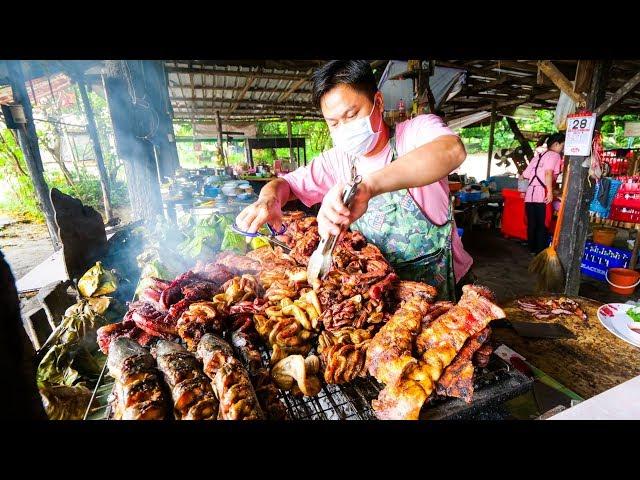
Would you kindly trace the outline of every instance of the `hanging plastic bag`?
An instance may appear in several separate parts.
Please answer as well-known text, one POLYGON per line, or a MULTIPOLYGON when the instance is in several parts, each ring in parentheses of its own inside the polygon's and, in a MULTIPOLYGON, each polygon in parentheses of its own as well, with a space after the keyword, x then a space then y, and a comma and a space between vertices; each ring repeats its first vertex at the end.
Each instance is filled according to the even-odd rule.
POLYGON ((576 109, 575 102, 567 95, 563 92, 561 92, 560 95, 555 112, 554 120, 554 124, 558 131, 562 131, 566 130, 567 126, 567 115, 575 113, 576 109))

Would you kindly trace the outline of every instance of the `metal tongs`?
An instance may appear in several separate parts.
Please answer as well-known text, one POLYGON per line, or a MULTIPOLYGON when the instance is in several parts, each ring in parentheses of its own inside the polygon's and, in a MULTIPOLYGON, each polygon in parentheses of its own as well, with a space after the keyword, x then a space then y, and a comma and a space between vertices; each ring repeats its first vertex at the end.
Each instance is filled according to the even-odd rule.
MULTIPOLYGON (((321 239, 320 243, 309 259, 307 270, 307 281, 310 284, 319 278, 324 278, 331 267, 332 263, 332 254, 339 236, 330 235, 326 238, 321 239)), ((342 200, 346 207, 350 208, 352 201, 356 194, 358 185, 361 183, 362 179, 361 175, 356 175, 353 180, 345 186, 342 196, 342 200)))
POLYGON ((283 224, 280 231, 276 231, 270 224, 266 224, 267 227, 271 235, 266 235, 260 232, 253 233, 241 230, 235 223, 231 227, 233 231, 246 237, 254 238, 259 237, 264 238, 272 244, 281 247, 286 253, 290 253, 291 249, 287 244, 281 241, 276 239, 275 237, 283 234, 286 230, 286 225, 283 224))

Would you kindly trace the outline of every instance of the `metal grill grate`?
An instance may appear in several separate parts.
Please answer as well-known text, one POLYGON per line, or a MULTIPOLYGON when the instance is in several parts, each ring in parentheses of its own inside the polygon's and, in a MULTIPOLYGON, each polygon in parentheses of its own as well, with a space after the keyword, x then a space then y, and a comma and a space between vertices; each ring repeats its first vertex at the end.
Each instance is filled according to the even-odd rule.
MULTIPOLYGON (((381 386, 371 377, 357 379, 348 384, 338 385, 324 385, 316 397, 298 397, 284 391, 279 391, 279 398, 286 405, 290 418, 296 420, 375 420, 376 416, 371 407, 371 400, 378 396, 381 386)), ((474 380, 474 402, 468 406, 463 400, 433 396, 423 410, 423 417, 437 419, 460 418, 488 405, 515 397, 530 387, 532 381, 506 363, 496 355, 492 355, 491 360, 486 368, 477 368, 474 380)), ((108 375, 103 375, 96 386, 91 404, 84 419, 108 419, 111 414, 109 399, 114 383, 108 375)), ((262 350, 264 364, 268 367, 269 355, 266 350, 262 350)))

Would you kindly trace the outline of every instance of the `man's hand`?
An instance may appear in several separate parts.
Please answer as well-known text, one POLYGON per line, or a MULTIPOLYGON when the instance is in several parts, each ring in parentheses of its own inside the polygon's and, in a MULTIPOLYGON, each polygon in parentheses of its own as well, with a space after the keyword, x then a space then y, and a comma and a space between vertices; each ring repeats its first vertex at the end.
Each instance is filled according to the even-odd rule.
POLYGON ((327 238, 330 234, 336 236, 340 234, 341 230, 348 228, 350 224, 360 218, 367 210, 368 206, 368 202, 372 196, 372 191, 366 180, 358 185, 356 193, 352 201, 351 208, 347 208, 342 201, 342 197, 345 184, 341 183, 336 184, 328 191, 323 200, 322 205, 317 216, 319 233, 322 238, 327 238))
POLYGON ((254 203, 245 208, 236 218, 236 224, 242 230, 252 233, 256 233, 263 224, 270 223, 277 231, 282 227, 282 213, 280 201, 277 196, 269 195, 260 198, 254 203))

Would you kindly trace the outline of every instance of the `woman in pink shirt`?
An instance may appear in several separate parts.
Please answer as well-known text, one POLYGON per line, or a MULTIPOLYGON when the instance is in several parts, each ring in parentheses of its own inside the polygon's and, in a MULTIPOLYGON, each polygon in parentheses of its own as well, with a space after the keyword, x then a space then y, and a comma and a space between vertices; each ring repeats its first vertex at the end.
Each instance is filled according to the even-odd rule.
POLYGON ((361 231, 370 242, 374 243, 391 262, 400 277, 428 283, 438 288, 441 298, 455 298, 455 286, 470 269, 473 260, 464 250, 453 220, 447 177, 449 173, 459 167, 466 157, 465 149, 459 138, 436 115, 420 115, 397 125, 393 131, 383 120, 384 103, 368 61, 330 61, 315 72, 313 78, 313 96, 327 123, 335 146, 315 158, 310 164, 271 182, 262 189, 258 201, 238 214, 237 223, 241 229, 254 232, 267 222, 279 229, 281 222, 281 206, 291 199, 297 198, 308 206, 323 202, 318 215, 319 234, 325 238, 330 234, 337 235, 346 227, 361 231), (357 174, 364 177, 349 210, 340 199, 343 187, 357 174))
POLYGON ((531 254, 538 254, 548 246, 548 233, 545 222, 547 204, 553 202, 553 190, 556 180, 562 169, 562 153, 566 136, 560 132, 549 136, 547 140, 547 150, 536 150, 536 154, 521 176, 529 182, 525 197, 525 207, 527 218, 528 244, 531 254))

